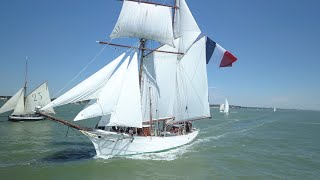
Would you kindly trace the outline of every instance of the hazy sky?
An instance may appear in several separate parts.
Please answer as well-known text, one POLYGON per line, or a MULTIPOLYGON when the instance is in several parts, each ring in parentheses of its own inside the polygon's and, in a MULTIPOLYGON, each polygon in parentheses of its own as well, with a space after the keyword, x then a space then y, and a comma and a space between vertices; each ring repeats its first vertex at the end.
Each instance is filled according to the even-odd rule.
MULTIPOLYGON (((218 62, 211 62, 208 66, 208 72, 210 91, 210 100, 214 103, 221 104, 226 96, 231 104, 249 106, 265 106, 285 108, 312 109, 320 110, 320 80, 320 61, 319 57, 320 49, 320 0, 314 0, 218 0, 186 0, 203 33, 208 36, 239 58, 232 68, 218 68, 218 62)), ((30 56, 29 63, 29 88, 34 88, 44 81, 48 80, 51 95, 55 94, 83 69, 96 55, 103 47, 94 41, 99 40, 108 40, 121 8, 121 2, 116 0, 31 0, 25 1, 12 0, 0 2, 0 95, 12 95, 23 86, 24 78, 25 56, 30 56)), ((102 67, 123 51, 124 49, 107 48, 87 69, 87 70, 68 86, 65 90, 102 67)), ((172 1, 167 0, 166 4, 172 1)), ((118 40, 114 42, 122 42, 118 40)))

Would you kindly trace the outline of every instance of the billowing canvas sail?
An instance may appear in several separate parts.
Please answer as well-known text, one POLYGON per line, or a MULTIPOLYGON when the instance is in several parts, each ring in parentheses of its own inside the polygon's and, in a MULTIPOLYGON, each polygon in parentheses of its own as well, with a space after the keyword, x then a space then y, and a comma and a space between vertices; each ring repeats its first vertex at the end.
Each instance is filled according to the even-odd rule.
POLYGON ((18 92, 7 101, 0 109, 0 114, 14 109, 16 107, 19 100, 22 94, 23 97, 24 95, 24 88, 21 88, 18 92))
POLYGON ((24 98, 25 94, 25 89, 23 89, 23 91, 20 95, 16 105, 12 114, 13 115, 25 115, 25 104, 24 100, 25 102, 24 98))
MULTIPOLYGON (((32 92, 25 98, 25 110, 27 114, 34 114, 37 106, 42 107, 43 107, 51 102, 51 99, 49 93, 47 82, 45 82, 32 92)), ((50 113, 54 113, 54 111, 52 107, 51 108, 47 108, 45 112, 50 113)))
MULTIPOLYGON (((144 59, 143 74, 143 78, 142 103, 142 107, 143 121, 150 121, 150 99, 152 104, 152 111, 153 116, 152 119, 156 119, 173 117, 173 109, 175 90, 176 81, 177 55, 159 52, 154 52, 148 56, 144 59)), ((157 50, 177 52, 177 49, 167 45, 164 45, 157 50)))
POLYGON ((122 87, 123 81, 124 76, 127 68, 130 57, 129 55, 127 58, 112 76, 109 80, 101 90, 100 93, 97 98, 96 102, 91 104, 87 106, 75 117, 74 121, 76 121, 90 118, 109 114, 114 110, 116 105, 117 105, 121 87, 122 87))
POLYGON ((208 85, 207 81, 206 60, 206 46, 205 36, 192 45, 187 54, 185 54, 178 64, 177 70, 177 74, 176 99, 174 106, 175 114, 175 121, 182 121, 188 119, 203 117, 210 117, 210 111, 208 99, 208 85))
POLYGON ((98 127, 103 127, 107 126, 107 125, 110 121, 111 114, 110 116, 110 114, 108 115, 103 115, 98 123, 98 127))
POLYGON ((60 106, 66 104, 92 99, 97 97, 92 94, 97 95, 97 91, 99 91, 107 82, 117 66, 124 56, 125 54, 124 52, 123 54, 101 69, 97 72, 86 79, 76 86, 59 97, 52 102, 47 105, 43 108, 40 110, 45 110, 52 107, 60 106))
POLYGON ((120 15, 112 33, 110 36, 111 38, 130 37, 134 37, 141 38, 158 41, 158 42, 166 44, 173 46, 173 36, 171 8, 169 7, 153 5, 154 4, 148 4, 140 2, 124 1, 122 9, 120 15))
POLYGON ((201 33, 201 31, 196 22, 185 1, 186 0, 176 0, 176 5, 178 8, 175 15, 175 23, 174 28, 175 38, 180 37, 179 46, 179 52, 183 52, 184 53, 188 51, 188 50, 198 37, 201 33))
POLYGON ((115 110, 111 115, 110 122, 107 126, 116 126, 135 127, 142 128, 142 122, 141 101, 139 84, 138 65, 137 58, 137 54, 135 53, 127 70, 124 79, 123 85, 120 91, 120 94, 117 106, 116 106, 115 110))

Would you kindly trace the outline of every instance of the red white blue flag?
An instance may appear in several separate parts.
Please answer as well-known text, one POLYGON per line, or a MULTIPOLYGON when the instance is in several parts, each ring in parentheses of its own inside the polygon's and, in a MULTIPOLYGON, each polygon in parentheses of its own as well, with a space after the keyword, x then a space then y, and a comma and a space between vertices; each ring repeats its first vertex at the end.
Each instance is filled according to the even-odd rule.
POLYGON ((237 58, 232 54, 228 51, 223 48, 218 44, 213 41, 209 38, 207 37, 206 49, 207 61, 207 65, 212 57, 214 61, 220 61, 220 66, 218 67, 231 67, 233 63, 237 61, 237 58))

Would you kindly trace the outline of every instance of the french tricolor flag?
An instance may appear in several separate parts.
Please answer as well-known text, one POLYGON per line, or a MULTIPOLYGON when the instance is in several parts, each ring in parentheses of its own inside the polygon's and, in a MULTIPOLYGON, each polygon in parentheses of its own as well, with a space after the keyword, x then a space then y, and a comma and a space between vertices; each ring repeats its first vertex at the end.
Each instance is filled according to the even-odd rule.
POLYGON ((219 67, 231 67, 234 62, 237 61, 237 58, 229 52, 223 48, 218 44, 213 41, 209 38, 207 36, 206 49, 206 54, 207 64, 208 64, 212 56, 213 56, 214 61, 221 61, 219 67))

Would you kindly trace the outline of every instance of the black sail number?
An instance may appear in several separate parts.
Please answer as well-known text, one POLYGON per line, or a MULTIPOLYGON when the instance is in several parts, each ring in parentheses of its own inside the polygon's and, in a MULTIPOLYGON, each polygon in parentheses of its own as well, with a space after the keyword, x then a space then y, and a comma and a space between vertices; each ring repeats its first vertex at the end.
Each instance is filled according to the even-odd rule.
POLYGON ((36 101, 43 99, 42 98, 42 96, 40 92, 36 94, 32 94, 33 100, 36 101))

